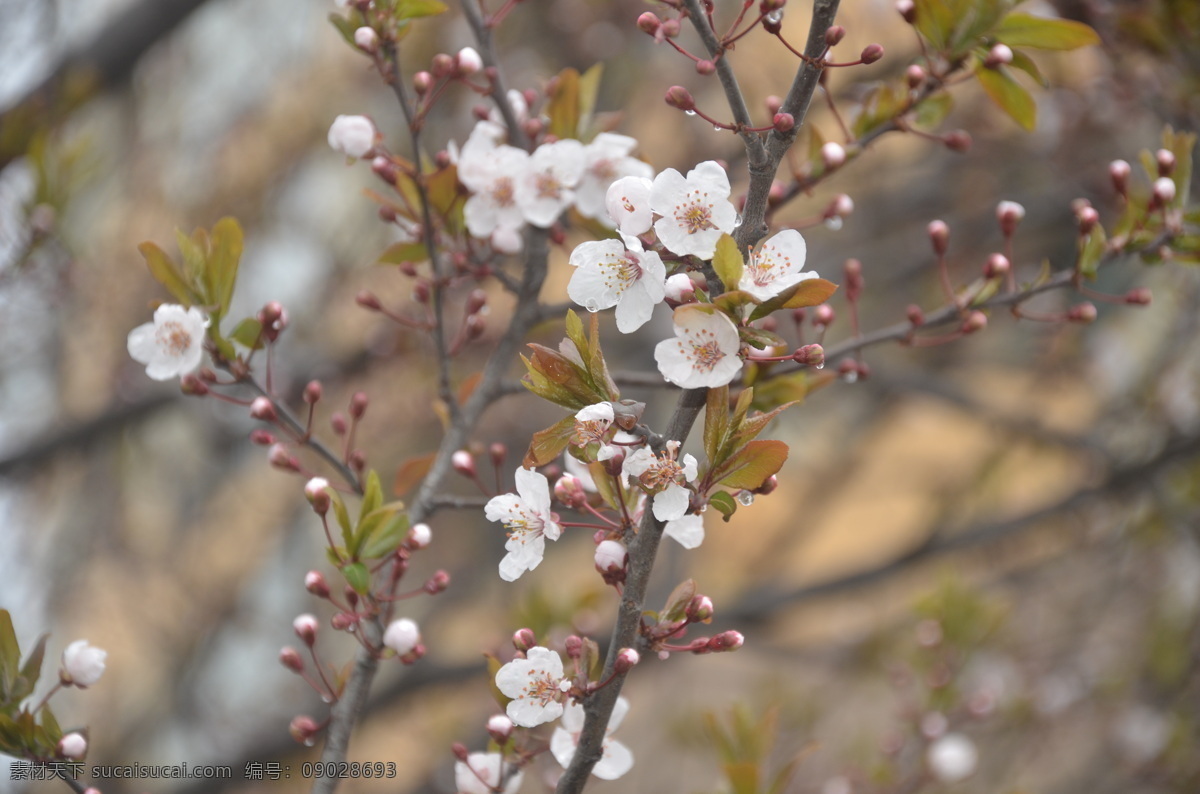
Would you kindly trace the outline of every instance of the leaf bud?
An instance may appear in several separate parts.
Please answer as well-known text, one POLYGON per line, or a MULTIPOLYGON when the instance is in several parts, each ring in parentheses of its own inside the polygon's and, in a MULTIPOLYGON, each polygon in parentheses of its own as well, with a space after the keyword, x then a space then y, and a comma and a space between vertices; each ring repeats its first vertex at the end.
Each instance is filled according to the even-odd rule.
POLYGON ((712 60, 702 59, 695 62, 695 68, 698 73, 705 76, 713 74, 716 69, 715 63, 712 60))
POLYGON ((880 60, 884 54, 884 48, 879 43, 873 43, 864 48, 861 53, 860 57, 863 64, 871 64, 880 60))
POLYGON ((907 84, 909 88, 915 90, 924 84, 927 78, 927 72, 923 67, 917 64, 913 64, 908 67, 905 74, 907 84))
POLYGON ((416 550, 427 548, 431 544, 432 534, 430 526, 422 522, 411 526, 406 536, 405 543, 409 548, 416 550))
POLYGON ((675 85, 668 89, 665 99, 667 104, 678 109, 686 111, 695 109, 695 104, 694 99, 688 90, 681 86, 675 85))
POLYGON ((365 413, 369 403, 369 398, 364 392, 358 391, 353 394, 349 406, 349 413, 352 418, 356 420, 361 419, 365 413))
POLYGON ((1011 264, 1007 257, 999 253, 992 253, 986 260, 983 272, 985 278, 989 279, 993 279, 1007 276, 1011 269, 1011 264))
POLYGON ((308 746, 312 744, 315 736, 320 729, 316 721, 310 717, 303 715, 299 715, 294 717, 289 725, 289 733, 295 741, 308 746))
POLYGON ((285 646, 280 650, 279 657, 280 663, 286 668, 296 673, 302 673, 304 670, 304 662, 297 650, 289 646, 285 646))
POLYGON ((969 313, 963 321, 961 327, 962 333, 969 334, 977 332, 984 329, 987 324, 987 316, 982 312, 977 310, 969 313))
POLYGON ((1127 161, 1118 159, 1110 163, 1109 168, 1109 172, 1112 183, 1116 191, 1121 195, 1125 195, 1127 191, 1129 177, 1131 173, 1131 166, 1127 161))
POLYGON ((523 628, 516 631, 513 635, 512 640, 514 647, 517 651, 524 652, 529 650, 537 645, 536 635, 531 628, 523 628))
POLYGON ((1172 151, 1165 149, 1159 149, 1155 155, 1159 176, 1162 177, 1170 176, 1174 170, 1176 163, 1176 159, 1175 155, 1172 151))
POLYGON ((931 244, 936 254, 940 256, 945 254, 948 249, 950 231, 947 224, 941 220, 934 220, 927 227, 927 233, 930 239, 931 244))
POLYGON ((414 283, 412 296, 414 301, 420 304, 425 305, 429 303, 431 296, 431 288, 427 280, 422 279, 414 283))
POLYGON ((328 598, 330 591, 325 578, 321 572, 316 570, 310 570, 305 577, 305 589, 310 593, 320 598, 328 598))
POLYGON ((801 365, 822 368, 825 362, 825 354, 822 346, 818 344, 810 344, 798 348, 793 354, 792 359, 801 365))
POLYGON ((1091 302, 1084 302, 1071 307, 1067 313, 1067 321, 1082 324, 1090 324, 1096 320, 1098 314, 1096 306, 1091 302))
POLYGON ((744 643, 744 637, 740 632, 731 630, 721 633, 711 638, 707 644, 708 649, 714 652, 734 651, 742 647, 744 643))
POLYGON ((448 587, 451 579, 450 575, 447 571, 439 569, 424 583, 423 588, 425 592, 431 595, 436 595, 445 591, 448 587))
POLYGON ((311 647, 314 645, 319 624, 315 616, 306 613, 295 618, 293 622, 293 628, 296 634, 307 646, 311 647))
POLYGON ((627 672, 639 663, 641 657, 636 650, 632 648, 623 648, 618 653, 614 663, 614 673, 619 675, 627 672))
POLYGON ((1138 305, 1150 305, 1152 298, 1152 293, 1150 289, 1143 287, 1131 289, 1126 295, 1124 299, 1127 304, 1138 305))
POLYGON ((971 136, 965 130, 957 130, 947 133, 943 138, 943 143, 950 150, 962 153, 968 152, 971 148, 972 142, 971 136))
POLYGON ((824 36, 825 43, 829 47, 835 46, 841 42, 845 36, 846 32, 845 27, 838 25, 833 25, 826 30, 824 36))
POLYGON ((373 28, 366 26, 358 27, 354 32, 354 40, 357 47, 366 53, 373 54, 378 51, 379 41, 379 37, 377 33, 373 28))
POLYGON ((488 719, 486 725, 486 730, 493 741, 502 746, 508 743, 514 729, 514 722, 504 714, 496 714, 488 719))
POLYGON ((780 112, 775 114, 773 118, 773 126, 776 132, 782 133, 786 133, 792 130, 795 126, 795 120, 792 114, 780 112))
POLYGON ((912 24, 916 21, 916 10, 914 0, 897 0, 895 7, 897 11, 907 23, 912 24))

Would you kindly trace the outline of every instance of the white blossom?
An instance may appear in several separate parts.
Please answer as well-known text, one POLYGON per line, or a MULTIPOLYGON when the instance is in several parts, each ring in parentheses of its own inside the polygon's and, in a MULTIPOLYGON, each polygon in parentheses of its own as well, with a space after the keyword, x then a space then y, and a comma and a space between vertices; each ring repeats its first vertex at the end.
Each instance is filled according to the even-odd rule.
POLYGON ((701 545, 705 537, 703 515, 693 513, 666 522, 663 532, 664 535, 673 539, 686 549, 694 549, 701 545))
POLYGON ((464 47, 456 55, 456 64, 459 70, 463 74, 468 75, 476 73, 483 69, 484 65, 483 61, 479 53, 473 47, 464 47))
POLYGON ((801 234, 794 229, 785 229, 770 238, 755 252, 751 253, 737 287, 763 301, 771 299, 790 287, 804 280, 819 277, 815 271, 801 272, 806 258, 806 244, 801 234))
POLYGON ((647 447, 639 448, 625 458, 623 466, 623 473, 638 480, 640 484, 654 495, 652 509, 656 519, 660 521, 673 521, 682 518, 688 510, 691 492, 682 484, 694 482, 698 474, 698 461, 690 454, 683 455, 682 464, 678 459, 679 441, 667 441, 667 451, 661 456, 657 456, 647 447))
POLYGON ((674 317, 675 337, 658 343, 655 349, 655 358, 660 372, 666 380, 684 388, 717 387, 730 383, 740 372, 742 363, 738 354, 741 346, 737 328, 729 318, 717 311, 705 311, 689 305, 676 310, 674 317))
POLYGON ((665 298, 676 303, 681 303, 694 295, 696 285, 687 273, 676 273, 666 278, 664 285, 665 298))
POLYGON ((616 454, 617 448, 606 441, 604 437, 611 427, 615 416, 611 402, 604 402, 584 407, 575 414, 575 429, 572 436, 572 443, 579 447, 585 447, 592 443, 600 444, 596 460, 608 460, 616 454))
POLYGON ((132 358, 146 366, 148 376, 155 380, 167 380, 190 373, 199 367, 202 359, 204 334, 208 321, 204 314, 195 307, 186 308, 176 304, 162 304, 156 310, 152 322, 138 326, 128 334, 127 348, 132 358))
MULTIPOLYGON (((528 118, 528 105, 522 92, 518 91, 514 89, 510 89, 507 93, 507 99, 515 119, 518 125, 523 124, 528 118)), ((489 114, 488 120, 504 129, 505 123, 502 112, 497 108, 493 108, 489 114)))
POLYGON ((562 661, 557 653, 544 647, 537 646, 529 649, 524 659, 515 659, 498 670, 495 679, 496 685, 504 695, 512 699, 506 707, 506 713, 515 724, 525 727, 533 727, 557 719, 563 712, 562 697, 569 683, 564 677, 562 661))
POLYGON ((90 686, 98 682, 105 670, 106 651, 97 647, 89 645, 86 640, 81 639, 70 643, 62 653, 62 669, 60 673, 60 679, 67 683, 82 687, 90 686))
POLYGON ((357 158, 363 157, 374 148, 377 135, 376 129, 371 120, 364 116, 358 115, 338 115, 328 130, 328 142, 331 148, 350 157, 357 158))
POLYGON ((653 168, 648 164, 631 156, 631 152, 637 147, 637 140, 631 137, 602 131, 583 149, 584 167, 576 192, 575 204, 581 215, 604 222, 610 218, 607 208, 607 194, 611 185, 620 178, 639 178, 647 180, 653 176, 653 168))
MULTIPOLYGON (((632 752, 624 744, 611 738, 610 734, 618 728, 629 709, 629 701, 623 697, 618 697, 610 717, 602 744, 602 757, 593 768, 592 774, 603 780, 614 780, 623 776, 632 768, 634 761, 632 752)), ((562 715, 562 721, 551 736, 550 748, 555 758, 564 769, 570 765, 576 751, 584 724, 585 714, 583 706, 573 703, 567 705, 562 715)))
POLYGON ((926 760, 933 777, 942 782, 957 782, 970 776, 976 769, 979 754, 973 742, 962 733, 950 733, 944 735, 929 745, 926 754, 926 760))
POLYGON ((403 656, 413 651, 420 642, 420 631, 417 623, 407 618, 401 618, 391 622, 385 631, 383 637, 383 644, 396 652, 398 656, 403 656))
POLYGON ((648 177, 627 176, 618 179, 611 184, 606 191, 605 202, 607 214, 623 237, 628 239, 649 231, 652 226, 653 214, 650 201, 653 184, 648 177))
POLYGON ((516 182, 516 201, 525 220, 534 226, 547 228, 554 224, 558 217, 575 199, 574 187, 578 184, 584 168, 583 144, 570 138, 540 145, 529 158, 528 166, 516 182))
POLYGON ((515 474, 517 494, 507 493, 492 498, 485 506, 485 515, 489 521, 502 521, 508 531, 507 552, 499 567, 500 577, 507 581, 514 581, 526 571, 535 569, 543 559, 545 539, 555 540, 560 536, 562 527, 557 523, 557 517, 550 511, 551 499, 548 481, 543 474, 520 467, 515 474))
POLYGON ((504 134, 504 127, 486 121, 479 121, 458 155, 458 179, 472 193, 464 206, 464 218, 470 233, 477 238, 499 240, 505 253, 516 244, 516 250, 520 249, 519 230, 524 226, 525 220, 516 200, 516 187, 528 168, 528 154, 520 149, 499 143, 504 134))
POLYGON ((58 751, 63 757, 77 760, 83 758, 87 751, 87 740, 83 735, 77 732, 73 732, 63 735, 58 744, 58 751))
POLYGON ((594 564, 600 571, 606 571, 613 567, 619 570, 623 569, 628 556, 627 548, 616 540, 604 540, 598 544, 594 553, 594 564))
POLYGON ((616 306, 615 316, 618 329, 623 333, 632 333, 651 319, 654 306, 664 299, 665 266, 657 253, 651 251, 629 250, 618 239, 609 239, 598 241, 587 241, 576 247, 568 260, 576 269, 568 285, 568 294, 571 299, 591 312, 616 306))
POLYGON ((651 209, 661 217, 653 224, 659 240, 671 252, 681 255, 693 255, 705 260, 713 258, 717 241, 723 233, 731 233, 737 225, 737 211, 729 199, 731 188, 726 171, 714 161, 706 161, 698 165, 687 174, 686 178, 674 169, 666 169, 654 179, 651 194, 651 209))
POLYGON ((469 754, 466 761, 458 761, 455 765, 455 783, 457 794, 496 794, 498 789, 501 794, 515 794, 520 789, 523 778, 523 772, 511 764, 506 764, 501 754, 477 752, 469 754), (499 788, 502 774, 505 778, 504 786, 499 788))

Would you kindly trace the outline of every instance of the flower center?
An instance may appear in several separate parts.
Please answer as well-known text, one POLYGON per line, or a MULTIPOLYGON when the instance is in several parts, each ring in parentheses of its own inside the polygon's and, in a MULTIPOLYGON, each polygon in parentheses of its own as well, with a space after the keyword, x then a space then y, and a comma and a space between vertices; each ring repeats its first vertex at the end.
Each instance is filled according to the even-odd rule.
POLYGON ((779 278, 782 273, 786 273, 792 269, 791 258, 785 255, 779 257, 778 252, 769 247, 765 247, 756 255, 752 255, 748 264, 747 268, 755 285, 760 286, 766 286, 779 278))
POLYGON ((491 195, 496 204, 502 207, 508 207, 514 205, 514 187, 512 178, 506 176, 497 178, 491 190, 491 195))
POLYGON ((537 702, 544 705, 556 699, 560 691, 558 682, 548 671, 541 669, 530 669, 529 674, 529 679, 523 691, 523 697, 537 702))
POLYGON ((689 202, 678 206, 675 213, 675 219, 681 226, 685 228, 688 234, 695 234, 701 231, 718 228, 711 220, 713 205, 704 203, 702 198, 705 194, 700 195, 689 202))
POLYGON ((559 199, 561 193, 562 185, 554 175, 542 173, 536 176, 535 181, 538 197, 542 199, 559 199))
POLYGON ((598 181, 610 183, 614 181, 617 177, 617 171, 611 159, 604 158, 595 162, 591 167, 591 173, 595 176, 598 181))
POLYGON ((604 434, 609 430, 610 423, 603 420, 576 420, 575 427, 571 442, 574 446, 584 447, 591 443, 604 443, 604 434))
POLYGON ((639 478, 640 482, 649 490, 658 490, 676 482, 683 473, 683 469, 676 460, 669 458, 658 458, 657 463, 646 470, 639 478))
POLYGON ((190 347, 192 343, 192 335, 179 323, 175 321, 166 321, 156 329, 155 336, 159 348, 169 355, 177 357, 182 356, 190 347))
POLYGON ((528 541, 530 536, 536 536, 542 532, 544 525, 543 518, 535 513, 527 511, 523 506, 515 510, 516 514, 506 519, 504 523, 507 530, 507 537, 523 543, 528 541))

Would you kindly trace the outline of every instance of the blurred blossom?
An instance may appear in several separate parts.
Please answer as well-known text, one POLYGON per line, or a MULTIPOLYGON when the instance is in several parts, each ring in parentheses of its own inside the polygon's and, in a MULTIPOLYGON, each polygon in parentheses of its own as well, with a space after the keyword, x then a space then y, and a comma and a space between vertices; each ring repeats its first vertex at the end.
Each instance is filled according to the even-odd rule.
POLYGON ((156 309, 153 321, 137 327, 130 332, 127 339, 128 353, 138 362, 146 366, 149 378, 161 381, 188 374, 199 367, 203 356, 203 343, 208 320, 200 310, 194 307, 186 308, 176 304, 163 304, 156 309))
POLYGON ((958 733, 949 733, 935 741, 928 747, 926 758, 931 774, 941 782, 955 782, 965 779, 975 772, 978 760, 978 754, 975 744, 965 735, 958 733))
POLYGON ((459 760, 455 765, 455 784, 458 794, 494 794, 498 791, 502 794, 514 794, 520 789, 523 778, 522 770, 514 769, 513 764, 506 764, 503 757, 498 753, 475 752, 470 754, 465 762, 459 760), (500 789, 501 775, 505 775, 505 785, 500 789))
POLYGON ((1145 706, 1138 704, 1131 707, 1117 717, 1112 727, 1113 737, 1122 753, 1130 762, 1140 764, 1152 761, 1166 748, 1171 733, 1169 720, 1162 714, 1145 706))
MULTIPOLYGON (((618 697, 610 717, 602 744, 602 757, 593 768, 592 775, 604 780, 616 780, 631 770, 634 761, 632 752, 624 744, 611 738, 610 734, 619 727, 629 709, 629 702, 625 697, 618 697)), ((568 767, 574 757, 584 722, 584 708, 580 705, 571 702, 563 711, 561 725, 555 729, 550 742, 550 749, 555 758, 564 769, 568 767)))

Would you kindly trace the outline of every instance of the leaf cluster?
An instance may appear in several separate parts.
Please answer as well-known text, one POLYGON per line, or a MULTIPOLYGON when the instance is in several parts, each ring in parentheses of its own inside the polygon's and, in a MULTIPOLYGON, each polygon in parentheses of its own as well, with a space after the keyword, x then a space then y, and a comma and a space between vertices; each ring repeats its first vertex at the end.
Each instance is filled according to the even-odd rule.
POLYGON ((410 527, 410 521, 402 501, 383 502, 383 493, 379 476, 375 470, 370 470, 366 478, 364 492, 357 519, 352 521, 344 500, 332 489, 328 490, 335 519, 341 532, 342 544, 326 550, 330 561, 337 566, 352 588, 362 596, 370 591, 370 572, 364 560, 381 559, 393 553, 405 539, 410 527))
POLYGON ((42 706, 36 715, 23 702, 32 695, 40 677, 48 635, 41 635, 22 663, 20 649, 10 614, 7 610, 0 609, 0 753, 20 758, 45 759, 56 757, 58 741, 63 737, 63 732, 49 707, 42 706))

